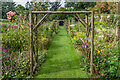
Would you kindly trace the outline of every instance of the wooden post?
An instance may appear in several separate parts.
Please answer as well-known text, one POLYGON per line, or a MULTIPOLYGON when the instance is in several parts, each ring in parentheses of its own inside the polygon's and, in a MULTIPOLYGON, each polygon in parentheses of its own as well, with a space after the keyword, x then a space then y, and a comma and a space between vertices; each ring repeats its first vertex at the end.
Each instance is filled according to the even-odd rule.
MULTIPOLYGON (((86 29, 86 40, 88 44, 88 36, 89 38, 88 30, 88 26, 89 28, 88 23, 88 14, 86 14, 86 24, 87 22, 86 29)), ((87 49, 87 55, 89 59, 89 54, 87 49)), ((88 46, 87 47, 88 49, 88 46)))
POLYGON ((64 20, 64 25, 66 30, 67 25, 66 27, 66 20, 64 20))
MULTIPOLYGON (((36 39, 35 40, 36 44, 35 42, 36 46, 36 61, 38 64, 38 38, 37 40, 38 36, 38 32, 36 27, 35 33, 36 39)), ((37 24, 37 14, 35 14, 35 24, 37 24)))
MULTIPOLYGON (((88 36, 89 38, 88 31, 88 27, 90 27, 86 25, 86 40, 88 43, 88 36)), ((88 13, 86 16, 86 22, 88 25, 88 13)))
POLYGON ((70 20, 68 20, 68 32, 70 35, 70 20))
MULTIPOLYGON (((119 42, 118 42, 118 50, 119 50, 119 54, 120 54, 120 2, 118 2, 118 7, 117 8, 118 8, 118 16, 119 16, 119 20, 118 20, 118 40, 119 40, 119 42)), ((119 61, 120 61, 120 58, 119 58, 119 61)), ((120 56, 120 55, 119 56, 120 56)))
POLYGON ((33 73, 33 16, 31 10, 30 12, 30 74, 32 77, 33 73))
POLYGON ((91 55, 90 60, 91 58, 90 63, 90 73, 92 77, 93 74, 93 68, 92 63, 93 65, 93 59, 94 47, 94 11, 92 11, 91 20, 91 55))

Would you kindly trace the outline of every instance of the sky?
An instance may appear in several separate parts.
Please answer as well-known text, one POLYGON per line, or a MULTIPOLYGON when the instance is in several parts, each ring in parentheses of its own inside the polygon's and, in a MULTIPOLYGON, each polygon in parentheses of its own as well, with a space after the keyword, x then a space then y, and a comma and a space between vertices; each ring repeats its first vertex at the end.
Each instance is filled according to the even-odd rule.
MULTIPOLYGON (((26 2, 29 1, 33 1, 31 0, 14 0, 12 1, 16 2, 17 5, 20 4, 25 7, 26 2)), ((61 0, 61 5, 62 3, 61 7, 64 7, 64 0, 61 0)))

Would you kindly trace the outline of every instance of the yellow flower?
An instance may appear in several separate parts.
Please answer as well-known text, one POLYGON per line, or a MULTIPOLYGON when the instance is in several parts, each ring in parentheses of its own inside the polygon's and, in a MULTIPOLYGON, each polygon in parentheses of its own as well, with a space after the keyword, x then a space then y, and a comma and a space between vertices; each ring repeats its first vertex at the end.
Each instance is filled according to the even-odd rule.
POLYGON ((74 35, 73 39, 75 40, 76 38, 74 35))
POLYGON ((95 50, 98 50, 96 47, 95 50))
POLYGON ((105 49, 107 47, 105 44, 105 49))
POLYGON ((84 32, 81 33, 86 34, 84 32))
POLYGON ((98 55, 100 53, 99 49, 98 51, 98 55))
POLYGON ((111 44, 109 44, 108 46, 109 48, 111 44))

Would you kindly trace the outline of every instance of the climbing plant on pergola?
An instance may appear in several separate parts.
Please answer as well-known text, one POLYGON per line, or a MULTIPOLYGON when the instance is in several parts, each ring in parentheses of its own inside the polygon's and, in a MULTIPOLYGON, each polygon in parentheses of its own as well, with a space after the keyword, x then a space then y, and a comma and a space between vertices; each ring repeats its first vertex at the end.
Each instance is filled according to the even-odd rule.
POLYGON ((92 76, 93 65, 92 67, 93 60, 94 46, 94 12, 92 11, 30 11, 30 68, 31 76, 36 67, 38 62, 38 47, 36 47, 34 48, 34 43, 36 46, 38 45, 37 36, 38 32, 37 34, 37 29, 48 16, 49 14, 77 14, 77 16, 75 15, 73 16, 78 19, 81 24, 86 27, 86 38, 88 43, 88 38, 89 34, 88 31, 90 30, 88 30, 91 26, 91 48, 90 63, 90 72, 92 76), (45 14, 41 20, 40 21, 36 21, 38 20, 37 18, 37 14, 45 14), (86 16, 86 22, 78 15, 80 14, 86 14, 87 18, 86 16), (88 22, 88 15, 91 14, 91 24, 89 27, 88 22), (33 41, 33 32, 35 32, 36 39, 35 37, 36 40, 35 43, 33 41), (36 63, 33 63, 33 56, 36 55, 37 55, 35 58, 36 63), (33 15, 35 15, 35 17, 33 20, 33 15))

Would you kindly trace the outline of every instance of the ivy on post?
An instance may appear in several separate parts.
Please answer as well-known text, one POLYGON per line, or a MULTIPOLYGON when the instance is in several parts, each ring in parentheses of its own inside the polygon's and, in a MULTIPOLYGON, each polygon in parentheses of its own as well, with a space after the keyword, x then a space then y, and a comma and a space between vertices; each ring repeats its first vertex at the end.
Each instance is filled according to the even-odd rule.
POLYGON ((33 16, 31 10, 30 12, 30 74, 32 77, 33 73, 33 16))
POLYGON ((93 74, 93 59, 94 47, 94 11, 92 11, 91 18, 91 51, 90 64, 90 73, 92 77, 93 74))
POLYGON ((70 20, 68 20, 68 32, 70 35, 70 20))
MULTIPOLYGON (((35 39, 36 45, 36 61, 38 64, 38 47, 37 44, 38 46, 38 41, 37 36, 38 38, 38 34, 37 27, 35 31, 36 41, 35 39)), ((37 24, 37 14, 35 14, 35 24, 37 24)))
MULTIPOLYGON (((119 42, 118 42, 118 50, 119 50, 119 54, 120 54, 120 2, 118 2, 117 9, 118 9, 118 17, 119 17, 118 19, 119 19, 118 21, 118 39, 119 39, 119 42)), ((119 58, 119 61, 120 61, 120 58, 119 58)), ((120 55, 119 56, 120 56, 120 55)))
MULTIPOLYGON (((86 40, 88 44, 88 36, 89 38, 88 30, 88 26, 89 28, 88 23, 88 14, 86 14, 86 25, 87 23, 86 28, 86 40)), ((87 55, 89 59, 89 54, 87 50, 87 55)), ((88 49, 88 46, 87 47, 88 49)))

